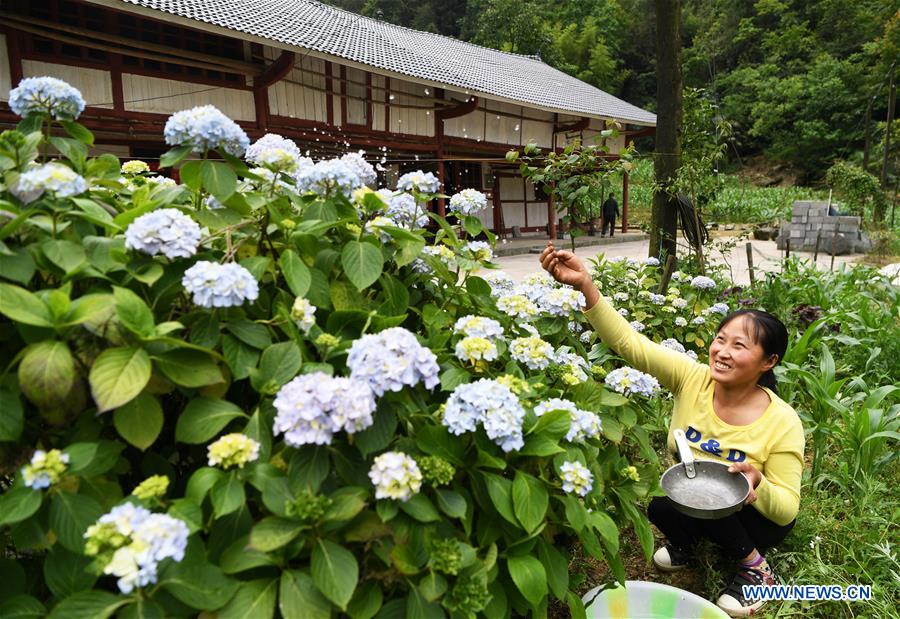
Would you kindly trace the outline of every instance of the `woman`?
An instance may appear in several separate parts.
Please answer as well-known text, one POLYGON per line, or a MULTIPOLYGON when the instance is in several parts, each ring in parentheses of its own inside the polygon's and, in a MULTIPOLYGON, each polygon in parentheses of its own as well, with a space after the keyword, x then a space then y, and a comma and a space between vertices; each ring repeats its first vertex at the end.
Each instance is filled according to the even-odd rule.
POLYGON ((683 354, 658 345, 633 330, 601 294, 593 282, 584 263, 570 251, 555 250, 551 241, 540 256, 542 266, 558 281, 580 290, 586 298, 585 314, 601 339, 633 366, 654 376, 676 396, 667 444, 670 452, 675 453, 673 430, 683 429, 696 457, 730 463, 729 471, 742 473, 750 480, 752 489, 743 510, 721 520, 698 520, 678 512, 667 498, 655 496, 648 509, 648 518, 666 535, 668 542, 653 555, 654 564, 663 571, 675 571, 687 566, 693 546, 701 538, 711 539, 739 564, 736 576, 716 603, 733 617, 754 614, 764 601, 744 598, 742 585, 774 585, 776 577, 761 552, 783 540, 793 526, 798 509, 805 436, 797 413, 776 395, 773 368, 785 354, 788 334, 783 324, 769 313, 753 310, 741 310, 724 318, 709 349, 709 365, 697 364, 683 354))

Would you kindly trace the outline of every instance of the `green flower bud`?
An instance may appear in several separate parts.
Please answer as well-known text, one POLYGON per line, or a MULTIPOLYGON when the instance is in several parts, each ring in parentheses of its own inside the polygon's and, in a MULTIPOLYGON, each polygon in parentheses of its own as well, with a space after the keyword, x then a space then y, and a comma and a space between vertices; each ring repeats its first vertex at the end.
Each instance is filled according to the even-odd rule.
POLYGON ((458 542, 454 539, 433 539, 430 544, 430 563, 431 567, 434 571, 449 575, 454 575, 458 574, 461 564, 461 555, 458 542))
POLYGON ((321 519, 333 503, 332 499, 325 496, 319 495, 307 490, 300 494, 294 501, 287 503, 286 508, 286 512, 289 517, 296 518, 307 524, 311 524, 316 522, 321 519))
POLYGON ((132 494, 142 500, 146 500, 154 498, 158 498, 164 496, 169 486, 169 478, 163 475, 155 475, 148 478, 142 482, 133 490, 132 494))
POLYGON ((465 616, 473 616, 483 610, 490 597, 484 572, 460 578, 442 600, 442 605, 449 610, 465 616))
POLYGON ((426 482, 436 487, 449 484, 452 480, 455 474, 455 468, 448 462, 439 457, 431 456, 425 456, 416 460, 426 482))
POLYGON ((640 476, 635 466, 627 466, 620 470, 619 472, 621 476, 627 479, 631 479, 632 481, 636 482, 640 481, 640 476))
POLYGON ((323 333, 317 337, 314 343, 317 347, 324 348, 334 348, 338 346, 341 342, 340 338, 328 333, 323 333))

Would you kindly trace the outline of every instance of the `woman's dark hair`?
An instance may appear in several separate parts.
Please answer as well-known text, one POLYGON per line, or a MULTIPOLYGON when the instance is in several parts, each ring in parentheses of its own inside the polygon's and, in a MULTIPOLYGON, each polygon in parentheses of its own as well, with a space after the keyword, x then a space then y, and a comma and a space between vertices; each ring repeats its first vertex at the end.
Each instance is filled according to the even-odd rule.
MULTIPOLYGON (((762 347, 766 358, 777 355, 776 365, 781 362, 786 352, 788 341, 788 330, 779 318, 769 313, 761 310, 747 309, 740 309, 724 317, 716 329, 716 333, 739 316, 746 316, 748 320, 750 335, 752 339, 762 347)), ((772 392, 777 393, 777 382, 774 374, 773 367, 762 374, 757 383, 758 385, 769 388, 772 392)))

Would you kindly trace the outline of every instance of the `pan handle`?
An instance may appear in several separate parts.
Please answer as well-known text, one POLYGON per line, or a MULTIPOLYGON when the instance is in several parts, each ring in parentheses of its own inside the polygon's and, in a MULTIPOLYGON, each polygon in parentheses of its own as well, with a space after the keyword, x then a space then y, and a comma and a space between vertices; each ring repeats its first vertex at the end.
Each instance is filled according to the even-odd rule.
POLYGON ((690 447, 687 441, 684 431, 680 429, 675 429, 673 433, 680 459, 684 466, 685 472, 688 478, 693 479, 696 475, 694 464, 694 458, 690 447))

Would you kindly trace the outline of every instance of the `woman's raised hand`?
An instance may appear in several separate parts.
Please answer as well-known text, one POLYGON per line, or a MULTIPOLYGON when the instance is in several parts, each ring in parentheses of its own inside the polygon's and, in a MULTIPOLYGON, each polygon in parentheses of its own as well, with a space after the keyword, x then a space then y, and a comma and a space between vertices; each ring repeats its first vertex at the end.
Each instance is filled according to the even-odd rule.
POLYGON ((547 246, 541 254, 540 259, 543 268, 560 283, 569 285, 581 291, 585 284, 592 282, 585 263, 572 252, 565 250, 556 250, 549 240, 547 246))

